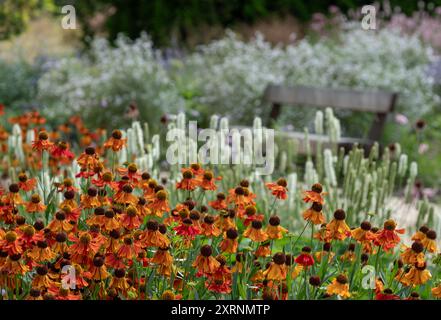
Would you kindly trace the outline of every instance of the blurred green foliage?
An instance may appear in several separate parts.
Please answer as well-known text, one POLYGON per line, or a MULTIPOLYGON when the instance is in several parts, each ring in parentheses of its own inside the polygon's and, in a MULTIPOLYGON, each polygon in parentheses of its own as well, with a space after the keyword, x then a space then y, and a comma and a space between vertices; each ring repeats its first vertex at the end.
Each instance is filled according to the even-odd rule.
POLYGON ((407 151, 411 161, 417 161, 419 166, 419 178, 424 186, 433 186, 437 188, 441 185, 441 172, 440 168, 441 158, 441 116, 438 110, 427 114, 423 118, 426 124, 423 130, 419 131, 414 129, 414 123, 400 128, 396 125, 394 126, 390 125, 390 128, 395 128, 396 141, 400 142, 403 149, 407 151), (422 145, 426 145, 426 148, 422 149, 422 145))
MULTIPOLYGON (((98 13, 108 12, 109 7, 114 9, 106 21, 104 28, 110 39, 115 39, 118 33, 123 33, 133 39, 137 38, 142 31, 147 31, 156 45, 170 45, 170 35, 174 34, 179 40, 185 42, 189 33, 199 27, 206 25, 214 25, 224 27, 231 27, 238 23, 246 23, 250 24, 260 19, 275 15, 281 16, 289 14, 294 16, 302 21, 308 21, 314 13, 319 12, 326 13, 331 5, 335 5, 343 12, 368 4, 373 4, 368 0, 286 0, 249 0, 245 1, 223 0, 135 0, 128 1, 124 0, 97 0, 91 1, 87 0, 57 0, 59 4, 68 3, 75 6, 79 20, 83 23, 84 33, 86 37, 94 35, 94 30, 89 22, 98 13)), ((392 7, 398 6, 405 12, 409 14, 418 9, 418 1, 396 0, 390 0, 392 7)), ((441 0, 422 1, 436 6, 441 4, 441 0)))
MULTIPOLYGON (((98 14, 108 15, 104 25, 104 30, 110 39, 115 39, 119 33, 123 33, 133 39, 139 37, 142 31, 148 31, 156 45, 169 45, 172 33, 179 40, 185 42, 189 34, 197 28, 206 25, 226 27, 231 27, 238 23, 244 23, 251 24, 260 19, 275 16, 291 15, 302 21, 308 21, 315 12, 327 13, 331 5, 337 6, 343 12, 353 9, 373 2, 368 0, 249 0, 245 1, 221 0, 93 0, 0 0, 0 40, 22 32, 26 27, 27 23, 31 17, 43 10, 59 15, 63 5, 73 5, 76 9, 77 18, 82 24, 85 39, 96 34, 96 30, 93 26, 95 22, 93 18, 98 14)), ((412 1, 402 0, 389 0, 392 7, 399 6, 403 12, 409 14, 418 9, 418 3, 430 3, 434 6, 441 6, 441 0, 412 1)))
POLYGON ((41 68, 39 64, 30 64, 22 59, 18 59, 17 61, 8 61, 0 59, 0 103, 2 103, 8 107, 8 109, 12 109, 18 111, 22 110, 24 108, 29 108, 35 100, 37 89, 37 82, 41 72, 41 68))
POLYGON ((27 24, 32 17, 43 10, 52 12, 55 8, 53 0, 0 0, 0 40, 3 40, 20 33, 26 28, 27 24))
MULTIPOLYGON (((156 45, 168 45, 170 41, 170 36, 173 32, 180 40, 185 42, 189 32, 200 26, 209 25, 215 25, 223 27, 230 27, 237 23, 253 23, 260 19, 275 15, 281 16, 289 14, 294 16, 302 21, 308 21, 314 13, 321 12, 326 13, 331 5, 335 5, 343 12, 353 9, 373 2, 368 0, 322 0, 318 1, 290 0, 250 0, 244 1, 220 0, 93 0, 0 0, 0 40, 22 32, 25 28, 29 19, 42 10, 49 11, 56 14, 60 14, 61 6, 68 4, 75 6, 78 19, 82 22, 85 38, 93 36, 96 30, 92 26, 93 17, 99 14, 111 12, 103 27, 110 39, 115 39, 118 33, 123 33, 133 39, 137 38, 142 31, 148 31, 156 45)), ((441 0, 420 1, 390 0, 391 7, 398 6, 404 12, 409 14, 418 9, 418 3, 430 3, 434 6, 441 6, 441 0)))

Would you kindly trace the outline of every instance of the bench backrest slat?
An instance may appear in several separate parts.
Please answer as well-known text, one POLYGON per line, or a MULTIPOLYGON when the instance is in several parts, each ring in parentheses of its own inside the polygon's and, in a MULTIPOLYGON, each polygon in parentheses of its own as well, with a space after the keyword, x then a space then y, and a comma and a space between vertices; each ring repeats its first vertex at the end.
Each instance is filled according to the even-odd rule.
POLYGON ((397 93, 378 90, 379 91, 364 91, 345 89, 321 88, 302 86, 293 86, 269 85, 266 89, 263 98, 264 101, 271 103, 272 107, 270 118, 275 121, 280 114, 281 105, 304 105, 324 108, 327 107, 363 112, 375 113, 376 115, 370 130, 368 138, 375 141, 380 139, 385 124, 387 113, 392 112, 396 103, 398 95, 397 93))
POLYGON ((319 107, 328 107, 358 111, 365 111, 375 113, 386 113, 390 112, 393 106, 391 102, 394 98, 395 93, 382 91, 361 91, 341 89, 322 88, 318 88, 302 86, 293 86, 291 87, 275 85, 271 85, 267 87, 264 96, 264 100, 268 101, 274 104, 309 105, 319 107))

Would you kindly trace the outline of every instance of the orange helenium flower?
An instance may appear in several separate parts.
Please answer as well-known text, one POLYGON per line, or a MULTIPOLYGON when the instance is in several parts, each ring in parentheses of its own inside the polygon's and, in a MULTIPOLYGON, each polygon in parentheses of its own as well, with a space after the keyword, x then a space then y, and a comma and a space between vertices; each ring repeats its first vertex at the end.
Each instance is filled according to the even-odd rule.
POLYGON ((32 147, 34 150, 41 151, 45 150, 49 151, 53 146, 53 143, 49 141, 49 136, 47 132, 45 131, 41 131, 38 135, 38 139, 32 142, 32 147))
POLYGON ((436 233, 434 230, 428 230, 426 234, 426 236, 422 241, 422 243, 424 247, 428 251, 432 253, 436 253, 437 252, 436 233))
POLYGON ((220 244, 220 248, 222 252, 231 253, 236 253, 238 248, 238 239, 237 241, 238 236, 238 232, 235 228, 231 228, 225 232, 224 237, 220 244))
POLYGON ((180 181, 176 183, 176 189, 186 190, 191 191, 195 189, 199 186, 200 182, 194 178, 193 172, 192 171, 187 169, 183 169, 183 179, 180 181))
POLYGON ((284 234, 288 231, 288 230, 280 226, 280 218, 276 216, 271 216, 273 217, 270 217, 268 226, 266 228, 266 235, 267 233, 269 239, 282 239, 284 234))
POLYGON ((31 201, 29 201, 26 205, 26 211, 30 213, 44 212, 46 210, 46 206, 45 205, 41 203, 41 199, 39 195, 37 194, 35 194, 31 196, 31 201))
POLYGON ((426 269, 426 263, 425 263, 421 265, 416 264, 412 266, 408 272, 404 275, 401 281, 405 286, 413 286, 413 287, 424 284, 432 277, 430 271, 426 269))
POLYGON ((322 212, 322 206, 323 205, 318 202, 313 202, 312 207, 304 211, 302 215, 305 221, 309 221, 315 225, 320 225, 326 223, 326 220, 322 212))
POLYGON ((212 258, 212 249, 210 245, 205 245, 201 247, 200 252, 196 259, 193 263, 192 266, 197 268, 198 272, 197 273, 198 276, 208 276, 212 274, 219 268, 220 264, 213 256, 212 258))
POLYGON ((322 192, 323 188, 321 184, 317 183, 312 186, 311 190, 305 191, 304 192, 304 196, 303 201, 307 203, 310 202, 317 202, 323 205, 324 204, 324 200, 322 196, 326 195, 327 194, 322 192))
POLYGON ((109 148, 116 152, 121 150, 126 144, 127 143, 127 139, 126 138, 122 138, 122 132, 119 130, 114 130, 112 133, 111 137, 104 143, 104 148, 108 149, 109 148))
POLYGON ((272 195, 274 195, 277 199, 281 199, 283 200, 287 199, 287 182, 285 179, 281 178, 279 179, 278 179, 276 183, 266 183, 266 187, 271 191, 272 191, 272 195))
POLYGON ((403 234, 405 229, 396 229, 396 225, 395 221, 391 220, 387 220, 384 224, 384 228, 380 231, 374 235, 373 241, 376 246, 380 246, 386 251, 390 250, 400 243, 400 237, 396 234, 403 234))
POLYGON ((346 276, 342 274, 340 274, 340 275, 333 279, 332 283, 327 286, 326 293, 330 295, 338 295, 342 297, 343 298, 348 298, 352 295, 349 291, 349 287, 348 280, 346 276))
POLYGON ((262 222, 257 220, 254 220, 250 226, 244 231, 243 236, 248 238, 255 242, 262 242, 267 240, 268 238, 268 234, 262 230, 262 222))
POLYGON ((329 240, 333 239, 338 240, 343 240, 350 236, 350 230, 349 226, 345 223, 346 213, 341 209, 337 209, 334 213, 334 219, 326 225, 325 238, 329 240))
POLYGON ((286 258, 285 254, 281 253, 276 253, 273 257, 272 262, 271 262, 269 267, 263 273, 264 277, 269 280, 280 281, 285 280, 287 275, 287 269, 285 264, 286 258))

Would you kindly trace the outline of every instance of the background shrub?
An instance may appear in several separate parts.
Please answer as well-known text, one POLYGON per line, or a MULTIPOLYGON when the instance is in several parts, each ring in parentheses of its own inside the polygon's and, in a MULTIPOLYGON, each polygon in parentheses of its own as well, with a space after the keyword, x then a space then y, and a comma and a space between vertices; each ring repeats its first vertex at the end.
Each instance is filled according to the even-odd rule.
POLYGON ((35 104, 35 98, 37 91, 37 83, 41 70, 40 66, 37 64, 32 65, 23 60, 19 59, 15 61, 7 61, 0 58, 0 99, 3 104, 14 110, 20 110, 31 107, 34 102, 35 104))
POLYGON ((120 37, 116 43, 116 47, 111 47, 107 40, 99 39, 93 42, 92 47, 87 56, 65 58, 54 63, 49 72, 43 75, 38 84, 39 90, 39 98, 42 103, 44 113, 50 118, 66 117, 75 113, 81 113, 85 120, 94 127, 99 126, 107 128, 124 125, 130 121, 126 116, 130 103, 135 103, 139 110, 140 116, 154 126, 163 114, 169 112, 175 112, 184 107, 184 101, 179 95, 168 75, 161 60, 152 47, 152 43, 145 35, 132 43, 126 38, 120 37))
MULTIPOLYGON (((364 0, 325 0, 315 1, 293 0, 265 0, 231 1, 207 0, 202 1, 158 0, 133 0, 129 2, 122 0, 97 0, 93 1, 75 0, 58 0, 57 3, 67 3, 75 5, 80 19, 85 29, 85 36, 91 36, 97 32, 90 23, 92 18, 96 13, 105 12, 111 7, 111 14, 103 27, 104 31, 108 34, 110 39, 116 39, 118 34, 122 32, 133 39, 137 38, 144 30, 151 34, 156 45, 170 45, 172 38, 185 42, 190 34, 202 26, 219 26, 223 28, 235 26, 240 23, 252 24, 260 19, 272 16, 278 16, 291 15, 302 21, 309 21, 314 14, 318 12, 326 13, 331 5, 338 7, 345 13, 366 4, 372 4, 372 1, 364 0)), ((414 1, 398 0, 389 0, 391 7, 399 6, 404 13, 410 14, 419 8, 419 3, 426 4, 430 3, 434 6, 441 6, 441 0, 414 1)))

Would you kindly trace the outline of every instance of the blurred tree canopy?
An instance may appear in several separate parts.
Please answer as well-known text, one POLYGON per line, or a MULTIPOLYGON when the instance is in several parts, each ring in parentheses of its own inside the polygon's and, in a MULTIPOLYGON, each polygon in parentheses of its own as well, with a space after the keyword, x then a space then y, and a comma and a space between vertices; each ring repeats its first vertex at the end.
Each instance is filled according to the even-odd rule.
MULTIPOLYGON (((344 12, 352 8, 356 8, 366 4, 372 4, 371 0, 246 0, 242 1, 232 0, 0 0, 0 38, 5 38, 22 31, 30 17, 37 11, 43 9, 48 9, 59 15, 63 5, 69 4, 75 6, 77 18, 81 24, 85 38, 92 36, 99 32, 104 32, 111 39, 115 39, 118 33, 123 33, 132 38, 137 38, 142 31, 147 31, 157 45, 169 45, 172 33, 180 40, 185 42, 189 32, 201 26, 212 25, 224 27, 230 27, 237 23, 244 23, 251 24, 262 18, 274 15, 282 16, 290 14, 302 21, 308 21, 315 12, 327 12, 331 5, 337 6, 344 12), (103 22, 101 27, 97 28, 97 20, 103 22)), ((436 6, 441 6, 441 0, 412 1, 402 0, 390 0, 391 6, 399 6, 405 13, 410 13, 418 9, 418 3, 432 3, 436 6)))
MULTIPOLYGON (((92 1, 84 0, 69 1, 65 0, 58 1, 72 4, 76 7, 78 19, 82 22, 85 36, 94 36, 94 30, 90 22, 97 13, 110 12, 104 24, 104 30, 110 39, 114 39, 121 32, 132 38, 137 38, 142 31, 147 31, 157 45, 167 45, 170 41, 170 36, 173 32, 180 40, 185 41, 188 32, 198 27, 206 25, 217 25, 223 27, 229 27, 240 22, 251 24, 257 20, 272 15, 282 15, 290 14, 303 21, 307 21, 316 12, 327 12, 330 5, 336 5, 344 12, 352 8, 356 8, 366 4, 373 4, 368 0, 248 0, 244 1, 228 0, 96 0, 92 1)), ((418 9, 418 1, 396 0, 390 0, 391 6, 400 6, 404 12, 410 13, 418 9)), ((423 1, 423 2, 441 6, 441 0, 423 1)))
POLYGON ((13 35, 21 33, 26 27, 29 20, 39 12, 43 10, 52 11, 55 9, 53 0, 0 0, 0 40, 6 39, 13 35))

